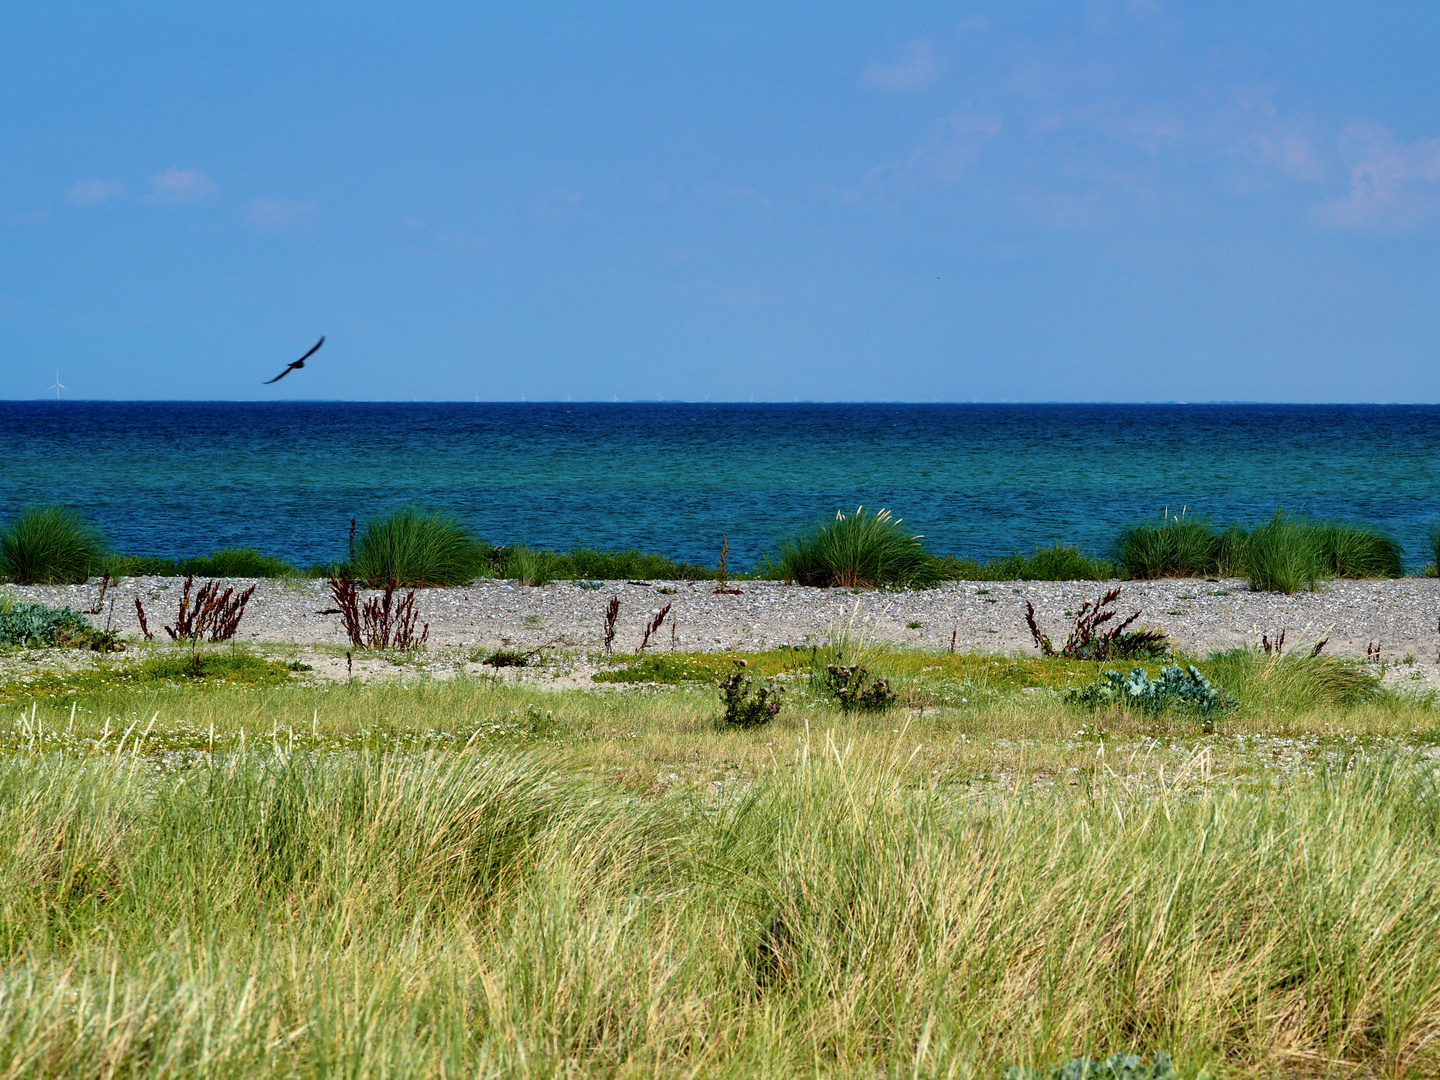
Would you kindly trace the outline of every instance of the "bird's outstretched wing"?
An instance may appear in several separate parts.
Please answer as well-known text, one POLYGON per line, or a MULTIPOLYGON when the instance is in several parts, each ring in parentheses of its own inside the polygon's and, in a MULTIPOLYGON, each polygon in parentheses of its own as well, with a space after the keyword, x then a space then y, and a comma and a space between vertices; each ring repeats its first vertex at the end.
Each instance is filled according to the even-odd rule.
POLYGON ((317 343, 298 360, 292 363, 273 379, 264 381, 263 385, 269 385, 280 380, 292 371, 303 367, 306 360, 316 352, 326 342, 323 334, 317 343))

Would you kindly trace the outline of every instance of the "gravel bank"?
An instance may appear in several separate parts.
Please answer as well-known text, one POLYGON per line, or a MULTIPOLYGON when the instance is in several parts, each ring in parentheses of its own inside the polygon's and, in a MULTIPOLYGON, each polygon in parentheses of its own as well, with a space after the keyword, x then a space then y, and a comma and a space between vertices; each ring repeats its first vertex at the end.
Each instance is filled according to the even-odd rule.
MULTIPOLYGON (((1041 627, 1062 641, 1072 620, 1066 616, 1102 588, 1090 582, 951 583, 932 590, 902 593, 846 592, 759 582, 740 582, 741 595, 717 595, 711 582, 602 583, 595 589, 567 583, 531 588, 488 579, 467 587, 419 590, 415 604, 435 646, 597 647, 602 640, 604 610, 612 594, 621 597, 615 649, 634 651, 647 621, 666 604, 672 605, 675 647, 692 650, 753 649, 821 641, 831 628, 849 623, 874 640, 925 648, 958 650, 1001 653, 1034 650, 1024 617, 1026 601, 1033 602, 1041 627)), ((1124 583, 1119 607, 1124 615, 1139 609, 1143 624, 1163 627, 1182 650, 1199 653, 1258 642, 1261 633, 1284 631, 1293 646, 1329 633, 1331 652, 1362 657, 1372 643, 1392 662, 1411 654, 1433 668, 1440 653, 1440 579, 1337 581, 1322 591, 1291 596, 1250 592, 1242 581, 1171 580, 1124 583)), ((238 636, 241 640, 344 646, 345 640, 324 581, 234 581, 236 587, 257 586, 238 636)), ((111 589, 105 605, 121 635, 139 636, 134 599, 143 599, 152 633, 174 618, 181 578, 129 578, 111 589)), ((94 604, 98 588, 91 586, 8 587, 19 598, 83 610, 94 604)), ((671 648, 670 621, 652 644, 671 648)), ((91 618, 104 625, 107 613, 91 618)))

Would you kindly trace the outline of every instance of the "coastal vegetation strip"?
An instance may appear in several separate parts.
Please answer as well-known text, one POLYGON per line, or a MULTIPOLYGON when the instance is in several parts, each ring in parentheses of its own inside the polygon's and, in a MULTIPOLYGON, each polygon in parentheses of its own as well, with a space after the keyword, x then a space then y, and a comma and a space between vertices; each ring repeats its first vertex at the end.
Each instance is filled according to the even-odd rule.
MULTIPOLYGON (((558 580, 588 581, 632 579, 686 581, 766 579, 829 587, 924 588, 943 581, 1082 580, 1242 577, 1256 590, 1290 593, 1315 589, 1329 579, 1395 578, 1406 574, 1401 545, 1373 526, 1291 517, 1277 510, 1273 518, 1250 529, 1235 524, 1222 529, 1196 517, 1172 517, 1122 530, 1110 559, 1093 557, 1060 542, 984 562, 958 556, 937 557, 889 511, 841 513, 778 543, 775 552, 744 572, 728 570, 723 553, 714 568, 638 551, 602 551, 581 547, 561 553, 524 545, 496 546, 481 540, 453 514, 407 506, 351 529, 345 558, 304 570, 252 548, 222 548, 207 555, 174 560, 109 551, 97 530, 73 509, 55 505, 28 506, 0 529, 0 576, 20 584, 81 583, 94 576, 189 575, 218 578, 266 578, 346 576, 371 586, 430 587, 457 585, 484 577, 507 578, 532 587, 558 580)), ((1440 524, 1430 528, 1430 559, 1420 572, 1434 576, 1440 557, 1440 524)))

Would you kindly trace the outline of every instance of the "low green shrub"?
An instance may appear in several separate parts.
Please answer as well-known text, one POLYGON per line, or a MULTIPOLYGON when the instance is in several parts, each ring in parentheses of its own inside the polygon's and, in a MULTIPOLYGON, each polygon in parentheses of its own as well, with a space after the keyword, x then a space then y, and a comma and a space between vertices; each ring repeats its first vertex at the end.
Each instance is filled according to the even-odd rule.
POLYGON ((1135 667, 1127 675, 1107 670, 1096 682, 1070 692, 1066 700, 1092 709, 1120 705, 1151 713, 1158 713, 1177 708, 1195 712, 1202 720, 1211 721, 1217 713, 1236 707, 1236 701, 1214 685, 1192 664, 1184 668, 1173 665, 1163 668, 1153 680, 1143 668, 1135 667))
POLYGON ((586 579, 615 580, 630 579, 686 581, 717 580, 719 575, 716 570, 686 562, 677 562, 663 555, 641 552, 633 548, 623 551, 604 551, 586 548, 575 548, 568 552, 557 554, 556 577, 571 580, 586 579))
POLYGON ((975 560, 952 557, 940 559, 940 575, 944 580, 967 581, 1003 581, 1026 580, 1045 581, 1110 580, 1117 576, 1115 564, 1089 557, 1074 546, 1057 543, 1047 547, 1038 547, 1029 555, 1018 553, 981 563, 975 560))
POLYGON ((182 573, 211 578, 288 578, 300 576, 297 568, 281 559, 265 555, 254 548, 224 548, 211 552, 207 557, 185 560, 181 567, 182 573))
POLYGON ((351 576, 378 589, 391 582, 404 587, 449 586, 467 583, 480 575, 489 563, 493 549, 479 540, 451 513, 428 511, 409 505, 367 522, 355 544, 351 576))
POLYGON ((67 608, 56 609, 37 603, 25 603, 6 596, 0 596, 0 647, 47 647, 61 645, 87 645, 98 634, 84 615, 67 608))
POLYGON ((826 587, 873 588, 927 588, 941 581, 941 563, 921 543, 922 537, 906 533, 901 520, 893 517, 886 509, 870 515, 861 507, 853 514, 837 513, 833 521, 822 523, 781 544, 776 566, 784 579, 804 585, 826 587))
POLYGON ((101 559, 95 570, 110 573, 113 579, 128 576, 194 576, 212 578, 291 578, 300 576, 302 571, 283 560, 265 555, 254 548, 227 548, 213 551, 209 555, 178 560, 163 557, 108 554, 101 559))
POLYGON ((779 713, 781 706, 780 696, 785 690, 773 682, 767 687, 757 689, 753 688, 753 679, 746 674, 747 661, 737 658, 734 670, 719 683, 720 696, 724 711, 724 722, 728 725, 743 727, 754 727, 768 724, 779 713))
POLYGON ((104 551, 100 533, 78 512, 70 508, 54 504, 39 504, 25 507, 0 532, 0 570, 12 581, 19 584, 83 584, 97 566, 104 551))

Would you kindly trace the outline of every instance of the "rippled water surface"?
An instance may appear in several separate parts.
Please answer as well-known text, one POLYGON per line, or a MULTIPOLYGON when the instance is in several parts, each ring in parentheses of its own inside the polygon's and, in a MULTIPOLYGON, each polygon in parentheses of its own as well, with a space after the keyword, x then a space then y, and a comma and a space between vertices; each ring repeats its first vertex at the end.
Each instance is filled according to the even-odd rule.
POLYGON ((727 533, 733 562, 751 563, 780 536, 840 508, 889 507, 941 552, 985 558, 1061 539, 1104 554, 1122 525, 1183 507, 1219 522, 1257 522, 1279 508, 1374 523, 1392 530, 1418 563, 1426 524, 1440 518, 1440 406, 464 404, 0 402, 4 428, 0 516, 29 501, 63 501, 86 511, 118 550, 179 557, 223 546, 254 546, 303 564, 343 554, 349 522, 408 501, 454 510, 492 542, 550 546, 637 547, 712 565, 727 533))

